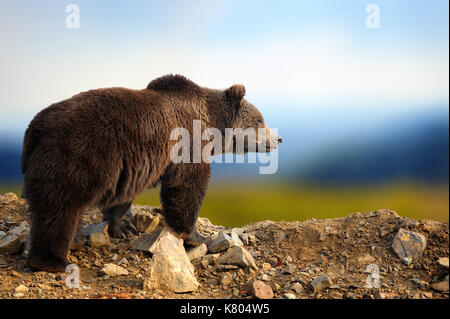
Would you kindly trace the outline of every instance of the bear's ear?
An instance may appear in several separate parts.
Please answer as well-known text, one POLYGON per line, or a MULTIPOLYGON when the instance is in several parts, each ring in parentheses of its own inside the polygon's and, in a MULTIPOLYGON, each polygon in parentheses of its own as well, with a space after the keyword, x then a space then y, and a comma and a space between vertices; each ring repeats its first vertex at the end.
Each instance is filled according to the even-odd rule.
POLYGON ((245 88, 243 85, 239 84, 235 84, 228 89, 226 91, 227 98, 229 99, 233 107, 237 110, 242 100, 245 95, 245 88))

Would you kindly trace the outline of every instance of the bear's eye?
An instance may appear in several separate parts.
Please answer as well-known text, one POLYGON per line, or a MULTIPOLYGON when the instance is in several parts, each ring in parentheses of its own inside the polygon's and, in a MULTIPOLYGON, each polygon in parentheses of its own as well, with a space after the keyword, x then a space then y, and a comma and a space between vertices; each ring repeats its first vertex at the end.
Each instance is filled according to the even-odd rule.
POLYGON ((258 118, 257 121, 259 124, 262 124, 262 119, 260 118, 258 118))

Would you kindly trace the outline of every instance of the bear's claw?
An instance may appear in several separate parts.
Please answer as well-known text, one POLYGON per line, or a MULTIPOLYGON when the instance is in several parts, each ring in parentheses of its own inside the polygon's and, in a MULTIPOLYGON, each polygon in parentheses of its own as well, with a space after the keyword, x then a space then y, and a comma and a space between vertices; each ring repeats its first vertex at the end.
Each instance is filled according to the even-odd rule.
POLYGON ((108 233, 111 237, 116 238, 120 238, 124 239, 130 236, 131 236, 135 235, 139 233, 138 231, 130 220, 126 219, 122 219, 120 223, 117 225, 113 225, 113 227, 108 227, 108 233))

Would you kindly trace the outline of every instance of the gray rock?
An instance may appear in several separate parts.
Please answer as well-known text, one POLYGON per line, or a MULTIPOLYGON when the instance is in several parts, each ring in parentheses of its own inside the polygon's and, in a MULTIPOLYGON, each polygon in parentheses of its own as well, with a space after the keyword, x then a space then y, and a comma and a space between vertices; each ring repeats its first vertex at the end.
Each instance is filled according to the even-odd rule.
POLYGON ((219 264, 218 266, 217 264, 216 270, 220 272, 225 271, 235 270, 238 269, 238 266, 234 265, 224 264, 219 264))
POLYGON ((402 263, 408 266, 411 264, 412 260, 410 257, 406 257, 402 259, 402 263))
POLYGON ((301 283, 296 282, 291 285, 290 289, 294 291, 298 294, 304 293, 305 291, 304 287, 300 284, 301 283))
POLYGON ((22 223, 20 226, 16 226, 12 228, 8 231, 8 235, 15 235, 23 242, 25 241, 28 236, 30 232, 30 228, 29 227, 26 223, 22 223))
POLYGON ((88 245, 94 248, 106 247, 110 247, 110 239, 108 233, 108 224, 106 221, 101 223, 95 224, 91 224, 83 226, 77 235, 75 240, 76 246, 81 245, 88 245))
POLYGON ((393 240, 392 247, 400 259, 404 259, 406 257, 416 258, 421 257, 425 249, 426 245, 426 238, 421 234, 405 230, 406 229, 400 229, 396 236, 395 236, 393 240))
POLYGON ((0 241, 0 253, 3 254, 15 254, 21 251, 23 244, 20 239, 17 235, 8 235, 1 240, 0 241))
POLYGON ((256 236, 254 234, 242 233, 243 234, 239 234, 239 238, 242 240, 243 244, 247 246, 256 242, 256 236))
POLYGON ((104 274, 110 276, 108 277, 113 277, 123 275, 129 275, 128 270, 120 266, 113 264, 105 264, 103 268, 100 271, 101 274, 104 274))
POLYGON ((262 274, 259 279, 263 280, 261 281, 266 281, 266 282, 271 280, 271 276, 267 274, 262 274))
POLYGON ((245 232, 245 229, 243 228, 233 228, 232 227, 231 232, 237 233, 236 234, 239 236, 245 232))
POLYGON ((120 259, 117 263, 118 265, 119 266, 128 264, 128 260, 125 258, 120 259))
POLYGON ((295 272, 293 271, 295 271, 297 267, 296 266, 292 264, 288 264, 284 269, 283 272, 287 274, 291 274, 295 272))
POLYGON ((190 260, 193 260, 198 259, 204 256, 208 251, 208 249, 206 245, 205 244, 201 244, 201 245, 193 247, 187 251, 187 254, 190 260))
POLYGON ((198 289, 199 284, 194 274, 194 267, 191 263, 187 255, 183 246, 183 240, 178 238, 171 230, 165 228, 154 245, 152 263, 148 276, 144 281, 144 289, 150 290, 157 289, 166 289, 178 293, 194 291, 198 289))
POLYGON ((240 234, 239 237, 245 246, 248 246, 250 242, 249 241, 249 234, 243 233, 244 234, 240 234))
POLYGON ((236 265, 242 267, 251 267, 257 269, 254 259, 250 253, 244 248, 239 246, 234 246, 226 251, 227 252, 218 258, 217 261, 220 264, 225 264, 236 265))
POLYGON ((235 246, 239 246, 243 247, 244 245, 243 243, 240 239, 237 233, 233 231, 232 231, 230 235, 231 235, 231 238, 233 242, 232 245, 235 246))
POLYGON ((332 282, 330 277, 328 276, 319 276, 311 282, 311 285, 315 293, 316 292, 320 291, 332 285, 332 282))
POLYGON ((212 253, 217 253, 228 249, 229 248, 233 246, 234 242, 233 240, 229 235, 222 231, 220 231, 217 237, 210 243, 208 247, 208 251, 212 253))
POLYGON ((1 231, 0 232, 0 240, 7 236, 5 232, 1 231))
POLYGON ((286 238, 286 236, 285 232, 281 231, 280 231, 276 237, 276 243, 278 244, 286 238))
POLYGON ((160 223, 155 230, 151 233, 144 233, 142 234, 137 238, 131 241, 130 244, 132 248, 138 250, 148 252, 153 252, 154 248, 154 246, 162 233, 164 229, 164 228, 160 223))

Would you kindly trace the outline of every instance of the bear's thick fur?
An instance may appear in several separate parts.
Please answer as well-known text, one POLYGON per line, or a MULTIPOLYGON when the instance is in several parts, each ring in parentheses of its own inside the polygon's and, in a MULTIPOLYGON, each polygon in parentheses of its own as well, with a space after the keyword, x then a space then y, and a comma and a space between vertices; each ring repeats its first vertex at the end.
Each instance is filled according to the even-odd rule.
POLYGON ((216 127, 223 133, 225 128, 242 127, 260 127, 265 124, 260 112, 244 99, 245 90, 242 85, 234 85, 226 90, 215 90, 202 87, 179 75, 168 75, 152 81, 145 89, 108 88, 87 91, 50 106, 36 115, 25 132, 21 165, 24 176, 24 195, 29 203, 32 222, 30 247, 28 262, 29 268, 54 272, 64 271, 68 261, 68 255, 82 215, 87 208, 96 206, 102 209, 105 218, 109 223, 109 234, 116 237, 122 235, 121 219, 137 195, 145 189, 161 184, 160 198, 166 222, 189 244, 197 245, 205 240, 194 230, 201 203, 206 192, 211 166, 207 163, 173 163, 170 158, 170 148, 177 142, 170 139, 171 131, 179 126, 188 129, 192 137, 193 120, 200 120, 203 127, 216 127))

